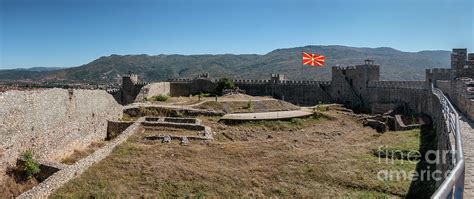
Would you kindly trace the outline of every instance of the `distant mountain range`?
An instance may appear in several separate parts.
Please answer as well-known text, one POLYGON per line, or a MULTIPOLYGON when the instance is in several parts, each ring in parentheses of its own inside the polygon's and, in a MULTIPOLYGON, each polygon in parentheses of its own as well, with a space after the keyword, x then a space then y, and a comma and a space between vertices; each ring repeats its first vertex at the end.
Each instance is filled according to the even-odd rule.
POLYGON ((64 69, 66 68, 58 67, 33 67, 31 68, 22 68, 14 69, 12 70, 26 71, 35 72, 52 71, 63 69, 64 69))
POLYGON ((119 82, 121 76, 130 72, 137 73, 144 81, 152 81, 165 80, 171 78, 178 78, 193 77, 200 73, 209 73, 213 78, 228 77, 235 79, 268 79, 272 73, 285 74, 289 79, 298 80, 331 80, 331 66, 339 65, 341 66, 361 64, 368 58, 381 65, 381 79, 386 80, 424 80, 425 69, 432 68, 446 68, 450 66, 450 51, 435 51, 403 52, 389 47, 373 48, 362 48, 331 45, 329 46, 312 46, 278 49, 264 55, 251 54, 191 55, 113 55, 101 57, 85 65, 69 68, 41 68, 0 70, 0 80, 23 80, 27 79, 49 81, 66 81, 104 83, 119 82), (326 66, 317 68, 301 65, 301 50, 313 53, 321 54, 326 56, 326 66))

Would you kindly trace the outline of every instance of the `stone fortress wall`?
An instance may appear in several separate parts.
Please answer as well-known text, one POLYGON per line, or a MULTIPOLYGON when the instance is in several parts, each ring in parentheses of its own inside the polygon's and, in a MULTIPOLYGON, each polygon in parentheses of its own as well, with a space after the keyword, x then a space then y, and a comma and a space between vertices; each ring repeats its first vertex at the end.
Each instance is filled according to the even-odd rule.
POLYGON ((271 96, 277 99, 280 99, 294 104, 303 105, 308 105, 322 103, 329 103, 333 100, 327 90, 328 86, 323 84, 301 83, 303 82, 289 83, 286 82, 282 83, 246 83, 234 82, 236 86, 240 89, 245 90, 245 93, 254 96, 271 96))
POLYGON ((469 78, 463 77, 465 78, 458 78, 454 80, 449 81, 441 80, 436 81, 439 88, 447 95, 448 95, 453 104, 455 104, 462 113, 472 120, 474 120, 474 78, 469 78))
MULTIPOLYGON (((342 67, 336 66, 332 68, 332 81, 309 81, 287 80, 283 74, 272 74, 271 78, 266 80, 251 80, 241 79, 233 80, 234 84, 250 95, 261 96, 269 96, 300 105, 314 105, 318 103, 342 103, 349 107, 370 112, 376 107, 378 113, 382 107, 389 110, 394 105, 403 104, 399 102, 393 103, 374 101, 386 89, 409 89, 422 90, 429 89, 433 83, 435 87, 440 87, 452 100, 455 105, 473 120, 472 103, 471 84, 459 78, 474 77, 474 53, 467 53, 467 49, 453 49, 451 69, 426 69, 426 81, 380 81, 380 66, 375 64, 373 60, 367 60, 361 65, 342 67)), ((121 104, 126 104, 142 100, 147 96, 162 94, 168 94, 172 96, 187 96, 202 93, 210 93, 214 92, 217 80, 209 78, 208 74, 201 74, 196 78, 187 78, 173 79, 167 82, 149 84, 142 89, 146 83, 139 82, 137 75, 128 75, 123 77, 123 88, 112 93, 121 104), (150 88, 156 88, 151 93, 150 88)), ((389 95, 398 95, 404 92, 396 92, 389 95)))
MULTIPOLYGON (((426 81, 380 81, 380 66, 375 64, 372 60, 365 60, 365 64, 345 67, 332 67, 332 81, 296 81, 288 80, 281 74, 272 75, 270 80, 234 80, 234 84, 250 95, 261 96, 269 96, 301 105, 314 105, 320 102, 325 103, 341 103, 348 107, 365 112, 381 113, 401 107, 409 112, 425 114, 430 117, 437 137, 437 145, 439 150, 451 150, 452 144, 448 132, 439 97, 432 93, 432 85, 441 89, 450 99, 455 106, 472 120, 474 120, 474 81, 470 78, 474 77, 474 53, 467 54, 467 49, 453 49, 451 69, 426 69, 426 81)), ((213 92, 217 81, 209 79, 208 75, 201 75, 195 79, 177 79, 169 81, 169 95, 174 96, 185 96, 208 92, 213 92)), ((452 169, 453 165, 449 160, 447 164, 438 164, 437 168, 444 172, 452 169)))
POLYGON ((369 81, 367 86, 369 87, 367 88, 388 88, 401 89, 405 88, 410 89, 422 89, 426 87, 426 82, 424 81, 369 81))
POLYGON ((170 95, 170 90, 171 90, 170 86, 170 82, 157 82, 155 83, 151 83, 146 85, 141 88, 137 96, 134 100, 134 102, 142 102, 147 100, 145 99, 149 96, 168 95, 170 95))
POLYGON ((453 49, 451 56, 451 69, 426 69, 426 80, 427 84, 432 84, 436 87, 440 88, 450 99, 451 102, 463 113, 470 119, 474 121, 474 53, 467 53, 467 49, 453 49))
MULTIPOLYGON (((107 127, 107 120, 119 119, 122 115, 122 106, 117 103, 111 95, 104 91, 100 90, 88 90, 44 89, 46 90, 24 91, 8 91, 0 94, 0 171, 4 172, 7 167, 15 164, 16 160, 23 151, 30 150, 35 154, 35 158, 45 161, 58 162, 63 158, 68 156, 76 149, 82 149, 88 146, 91 142, 102 140, 106 137, 107 127)), ((2 177, 0 174, 0 182, 2 177)))

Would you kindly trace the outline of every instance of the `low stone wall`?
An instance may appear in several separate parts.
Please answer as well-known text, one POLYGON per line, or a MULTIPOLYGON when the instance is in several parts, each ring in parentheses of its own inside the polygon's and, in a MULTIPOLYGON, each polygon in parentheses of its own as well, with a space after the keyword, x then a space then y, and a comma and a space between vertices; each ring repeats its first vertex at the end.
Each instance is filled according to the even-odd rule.
POLYGON ((133 121, 108 121, 107 128, 107 135, 105 139, 108 140, 114 139, 116 137, 131 125, 135 122, 133 121))
POLYGON ((8 91, 0 94, 0 152, 4 151, 0 156, 0 172, 4 173, 5 169, 9 166, 13 166, 21 153, 27 150, 33 151, 36 159, 54 162, 58 162, 63 158, 68 156, 76 149, 81 149, 87 147, 91 142, 102 140, 106 137, 107 120, 117 119, 122 116, 122 106, 117 103, 112 96, 105 91, 101 90, 77 90, 55 89, 44 89, 46 90, 24 91, 8 91))
MULTIPOLYGON (((35 177, 40 182, 45 180, 52 175, 58 171, 67 167, 68 165, 60 163, 50 162, 43 161, 39 160, 40 161, 37 161, 39 165, 40 171, 35 177)), ((24 160, 20 158, 17 161, 17 165, 24 165, 24 160)))
POLYGON ((78 176, 88 169, 89 167, 105 158, 112 152, 115 147, 124 142, 132 135, 137 132, 142 130, 140 127, 140 123, 144 120, 140 119, 128 128, 121 134, 105 146, 99 149, 89 156, 76 162, 76 163, 58 171, 41 183, 30 190, 22 194, 18 197, 19 199, 46 198, 55 191, 72 179, 78 176))
POLYGON ((200 120, 196 118, 172 118, 168 117, 163 119, 165 120, 163 121, 167 122, 184 123, 192 123, 199 124, 200 122, 200 120))
MULTIPOLYGON (((159 127, 167 127, 171 128, 184 129, 194 131, 201 131, 203 136, 184 136, 186 137, 194 139, 203 139, 201 140, 213 139, 213 133, 210 127, 201 124, 201 120, 194 118, 179 118, 159 117, 146 117, 144 121, 141 123, 145 129, 153 129, 159 127)), ((177 138, 181 138, 182 136, 174 136, 177 138)), ((156 138, 156 136, 151 136, 156 138)), ((161 138, 163 137, 157 136, 161 138)))
POLYGON ((150 122, 144 121, 146 122, 142 122, 142 124, 145 128, 150 127, 158 126, 163 127, 168 127, 173 128, 190 130, 197 131, 204 131, 205 129, 206 128, 202 125, 197 124, 181 123, 162 122, 150 122))
POLYGON ((197 118, 186 118, 168 117, 146 117, 145 121, 149 121, 154 122, 159 121, 164 122, 181 123, 201 124, 201 120, 197 118))
MULTIPOLYGON (((419 128, 424 124, 410 124, 408 125, 403 122, 402 115, 397 115, 399 114, 395 115, 394 130, 399 131, 403 131, 419 128)), ((417 116, 417 122, 419 121, 417 116)))
POLYGON ((183 107, 185 108, 169 107, 164 107, 149 105, 141 104, 128 106, 124 108, 124 114, 127 114, 132 117, 153 116, 179 117, 184 116, 197 116, 201 115, 206 116, 221 116, 225 114, 224 112, 215 111, 200 109, 191 108, 183 107))

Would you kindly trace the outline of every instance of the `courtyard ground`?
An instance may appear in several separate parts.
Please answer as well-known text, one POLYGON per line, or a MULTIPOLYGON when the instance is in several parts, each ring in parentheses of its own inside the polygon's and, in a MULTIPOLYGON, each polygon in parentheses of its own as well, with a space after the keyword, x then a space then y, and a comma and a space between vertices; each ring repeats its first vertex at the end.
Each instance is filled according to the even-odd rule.
POLYGON ((147 103, 159 106, 178 107, 186 107, 209 110, 225 112, 226 113, 235 113, 258 112, 278 111, 297 110, 301 108, 285 101, 275 99, 270 97, 258 96, 251 96, 243 94, 233 94, 231 95, 218 96, 217 101, 215 97, 204 96, 200 97, 199 96, 179 97, 169 97, 165 102, 159 101, 148 101, 147 103))
POLYGON ((380 134, 371 128, 365 127, 354 117, 336 110, 329 110, 319 116, 305 119, 293 119, 289 121, 263 121, 232 125, 217 123, 218 117, 202 117, 203 123, 211 127, 216 133, 212 142, 192 141, 186 146, 180 145, 177 141, 167 144, 156 141, 144 141, 143 136, 162 134, 177 131, 164 128, 133 135, 123 144, 117 147, 111 155, 99 163, 94 165, 78 178, 71 181, 53 194, 51 198, 67 198, 149 197, 318 197, 354 197, 358 198, 377 197, 403 197, 408 192, 411 183, 410 179, 392 180, 377 180, 377 173, 383 170, 390 170, 404 172, 415 170, 417 161, 379 159, 373 152, 380 147, 400 150, 417 151, 420 145, 420 130, 380 134))

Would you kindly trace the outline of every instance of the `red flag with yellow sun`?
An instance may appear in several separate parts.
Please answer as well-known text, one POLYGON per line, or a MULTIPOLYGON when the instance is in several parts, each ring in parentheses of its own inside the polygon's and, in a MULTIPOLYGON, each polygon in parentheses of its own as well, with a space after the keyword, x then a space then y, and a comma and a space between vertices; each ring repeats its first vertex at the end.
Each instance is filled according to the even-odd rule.
POLYGON ((302 54, 302 64, 304 65, 317 66, 323 66, 325 62, 325 56, 316 54, 307 53, 303 51, 302 54))

